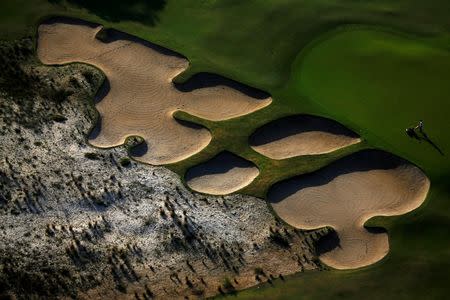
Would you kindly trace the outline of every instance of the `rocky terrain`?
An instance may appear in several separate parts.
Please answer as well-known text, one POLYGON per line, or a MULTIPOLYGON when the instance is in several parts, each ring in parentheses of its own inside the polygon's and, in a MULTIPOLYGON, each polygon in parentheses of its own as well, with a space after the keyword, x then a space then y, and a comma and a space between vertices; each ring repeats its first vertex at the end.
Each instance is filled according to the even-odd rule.
POLYGON ((77 64, 55 67, 42 66, 35 57, 34 42, 31 38, 15 42, 0 43, 0 189, 0 295, 18 299, 41 298, 119 298, 152 299, 200 298, 233 292, 265 282, 275 284, 286 275, 307 270, 323 269, 317 258, 315 244, 328 230, 305 231, 295 230, 277 220, 264 200, 248 196, 236 195, 222 197, 207 196, 189 191, 176 174, 163 167, 155 167, 134 162, 128 158, 126 146, 112 149, 97 149, 86 143, 86 136, 95 122, 97 114, 92 101, 104 78, 94 67, 77 64))

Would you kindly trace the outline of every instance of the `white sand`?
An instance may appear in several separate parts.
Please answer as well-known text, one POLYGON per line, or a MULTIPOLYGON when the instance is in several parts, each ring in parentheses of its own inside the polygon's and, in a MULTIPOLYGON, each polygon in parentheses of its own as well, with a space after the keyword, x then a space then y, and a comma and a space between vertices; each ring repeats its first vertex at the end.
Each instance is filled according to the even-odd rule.
MULTIPOLYGON (((320 259, 326 264, 337 269, 350 269, 362 267, 372 264, 382 259, 389 251, 388 235, 384 233, 370 233, 363 226, 366 221, 375 216, 391 216, 404 214, 417 208, 423 203, 429 190, 430 182, 424 173, 418 168, 406 162, 396 163, 388 168, 374 166, 372 169, 360 169, 357 164, 369 164, 361 159, 377 161, 381 157, 375 155, 360 156, 356 155, 346 158, 315 173, 291 179, 275 186, 269 193, 269 199, 276 213, 285 221, 296 228, 307 229, 314 229, 327 226, 334 227, 340 239, 340 246, 321 255, 320 259), (342 164, 353 165, 342 171, 342 164)), ((396 159, 386 155, 382 155, 381 159, 396 159)))
POLYGON ((336 122, 325 118, 317 117, 306 115, 299 115, 280 119, 270 123, 260 128, 254 133, 250 139, 251 147, 256 151, 272 159, 284 159, 297 156, 306 155, 314 155, 328 153, 353 144, 360 142, 360 138, 357 135, 336 122))
POLYGON ((258 176, 259 172, 258 168, 252 163, 229 152, 223 152, 212 159, 204 163, 189 169, 186 175, 186 184, 192 189, 199 192, 215 195, 223 195, 232 193, 241 189, 248 185, 258 176))
POLYGON ((250 113, 271 104, 271 98, 257 100, 226 86, 196 89, 191 92, 181 92, 174 87, 172 79, 188 68, 188 61, 177 56, 165 54, 137 42, 126 40, 119 40, 108 43, 96 39, 96 35, 103 27, 92 28, 86 25, 77 25, 62 23, 40 25, 37 51, 39 59, 46 64, 65 64, 75 62, 87 63, 95 66, 104 72, 110 84, 110 90, 96 106, 101 116, 101 128, 98 136, 89 140, 91 144, 98 147, 113 147, 123 144, 126 138, 133 135, 140 136, 147 142, 148 150, 145 154, 135 158, 140 161, 156 165, 167 164, 183 160, 200 151, 212 140, 209 131, 204 128, 185 126, 176 121, 172 116, 174 112, 180 110, 199 117, 215 121, 224 120, 250 113))

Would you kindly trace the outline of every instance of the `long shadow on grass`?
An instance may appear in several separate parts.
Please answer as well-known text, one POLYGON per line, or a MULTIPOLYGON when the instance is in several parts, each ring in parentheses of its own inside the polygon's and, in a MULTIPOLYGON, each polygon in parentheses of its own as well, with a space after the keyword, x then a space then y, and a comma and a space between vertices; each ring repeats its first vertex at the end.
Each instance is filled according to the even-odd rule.
MULTIPOLYGON (((167 0, 67 0, 67 2, 81 8, 87 9, 91 13, 96 15, 109 22, 134 21, 153 26, 159 21, 158 14, 166 6, 167 0)), ((61 3, 63 0, 47 0, 51 3, 61 3)))

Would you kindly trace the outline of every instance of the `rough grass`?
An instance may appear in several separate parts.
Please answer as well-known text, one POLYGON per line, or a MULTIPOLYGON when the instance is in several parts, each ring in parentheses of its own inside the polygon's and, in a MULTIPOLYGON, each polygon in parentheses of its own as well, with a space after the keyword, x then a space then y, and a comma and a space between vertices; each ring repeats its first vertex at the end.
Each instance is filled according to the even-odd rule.
MULTIPOLYGON (((190 69, 179 77, 179 82, 200 71, 217 73, 262 89, 272 94, 274 101, 273 105, 252 115, 215 124, 197 119, 213 132, 214 139, 207 149, 186 162, 169 166, 181 175, 190 166, 207 159, 224 149, 234 152, 256 163, 261 170, 261 176, 242 192, 262 196, 271 183, 300 172, 313 171, 331 161, 369 144, 405 157, 422 167, 431 176, 432 188, 428 201, 422 209, 405 217, 373 220, 373 224, 385 226, 392 233, 390 254, 382 263, 361 270, 344 272, 315 272, 293 276, 285 282, 275 281, 275 289, 270 286, 239 293, 236 299, 295 299, 299 297, 311 299, 336 298, 359 299, 400 298, 443 298, 447 297, 446 286, 449 278, 450 244, 450 217, 449 160, 439 156, 425 143, 417 144, 404 136, 404 128, 420 118, 425 120, 426 130, 438 144, 448 150, 448 125, 442 123, 446 114, 450 113, 448 86, 436 85, 443 73, 434 71, 444 61, 436 53, 444 53, 432 47, 449 47, 450 34, 449 1, 389 0, 367 1, 291 0, 273 1, 261 0, 239 1, 222 0, 214 1, 168 1, 165 6, 152 14, 152 24, 138 23, 139 19, 121 15, 119 19, 107 18, 108 6, 100 14, 91 7, 74 6, 73 2, 82 5, 84 1, 66 1, 19 0, 0 2, 0 37, 12 39, 35 33, 35 26, 48 15, 66 15, 104 24, 151 41, 186 55, 192 63, 190 69), (306 157, 271 162, 248 147, 247 137, 257 127, 269 121, 293 113, 313 113, 331 117, 358 132, 368 143, 314 158, 306 157), (415 40, 386 36, 388 46, 398 55, 386 55, 391 62, 381 60, 386 56, 375 53, 372 34, 362 34, 361 40, 349 36, 343 40, 331 40, 326 47, 315 49, 305 67, 300 67, 300 58, 292 65, 299 51, 319 36, 344 24, 366 24, 386 27, 422 37, 429 46, 418 46, 415 40), (405 69, 408 54, 422 52, 431 57, 416 66, 414 73, 405 69), (353 57, 346 47, 357 43, 371 45, 369 59, 363 55, 353 57), (374 87, 360 75, 381 76, 379 86, 387 83, 385 91, 374 87), (364 102, 357 102, 361 98, 349 92, 358 90, 365 95, 364 102), (418 77, 417 71, 422 68, 429 70, 418 77), (354 69, 366 63, 368 68, 362 70, 354 69), (332 66, 316 61, 325 58, 332 66), (399 93, 397 98, 390 98, 391 92, 399 93), (405 94, 409 97, 406 110, 404 99, 405 94), (308 75, 306 82, 300 77, 308 75)), ((188 115, 178 114, 179 118, 194 119, 188 115)))

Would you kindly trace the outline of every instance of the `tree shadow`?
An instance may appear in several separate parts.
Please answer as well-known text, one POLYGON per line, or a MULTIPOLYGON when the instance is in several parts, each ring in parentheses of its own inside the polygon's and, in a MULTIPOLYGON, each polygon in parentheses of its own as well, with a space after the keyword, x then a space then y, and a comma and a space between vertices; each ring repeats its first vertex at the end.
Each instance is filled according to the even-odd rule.
POLYGON ((336 231, 333 230, 327 234, 321 237, 320 237, 315 246, 317 255, 321 255, 331 251, 335 249, 336 248, 341 248, 340 243, 340 239, 336 231))
POLYGON ((135 146, 130 149, 130 154, 133 158, 137 158, 142 157, 148 153, 148 149, 149 149, 148 143, 144 140, 143 142, 135 146))
MULTIPOLYGON (((142 23, 146 25, 154 26, 159 21, 158 14, 166 6, 167 0, 129 0, 125 1, 121 0, 67 0, 67 2, 81 8, 87 9, 91 13, 96 15, 109 22, 134 21, 142 23)), ((59 4, 63 0, 47 0, 51 3, 55 3, 59 4)))

